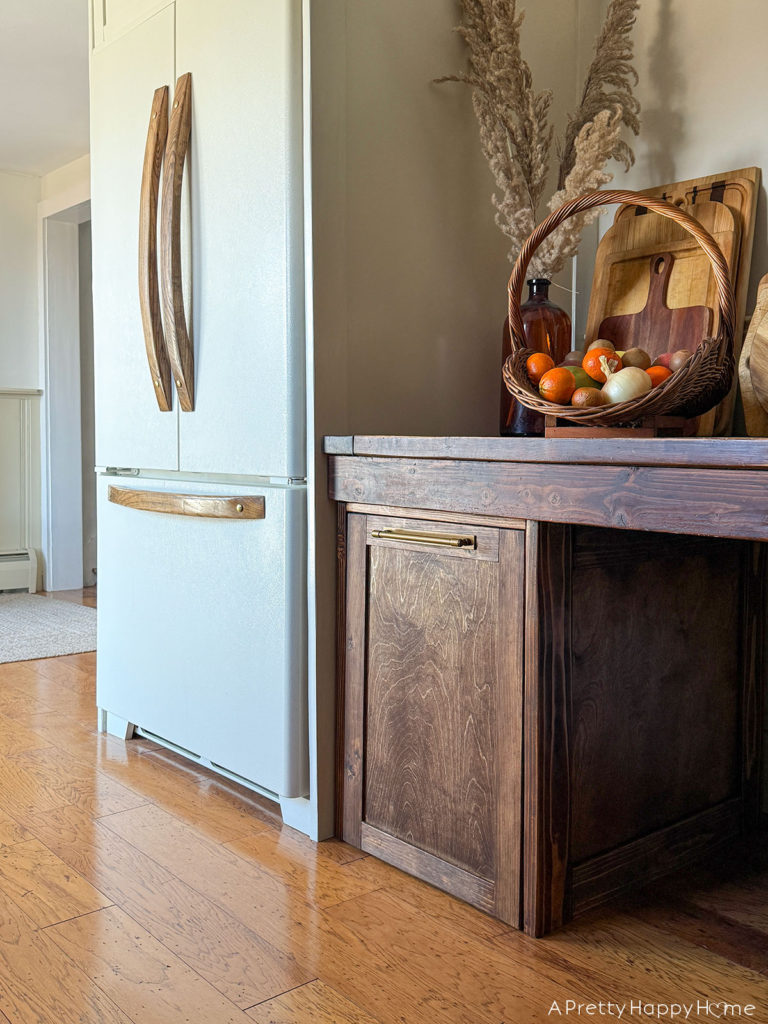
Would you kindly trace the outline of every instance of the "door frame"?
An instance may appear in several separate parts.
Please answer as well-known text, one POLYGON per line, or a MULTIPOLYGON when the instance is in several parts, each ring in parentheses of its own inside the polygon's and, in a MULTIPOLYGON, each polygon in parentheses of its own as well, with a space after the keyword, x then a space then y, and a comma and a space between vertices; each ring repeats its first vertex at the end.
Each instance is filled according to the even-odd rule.
POLYGON ((86 182, 38 205, 40 360, 43 395, 41 406, 41 532, 44 588, 49 591, 81 588, 83 583, 82 482, 82 459, 80 374, 80 340, 78 238, 79 225, 90 219, 90 182, 86 182))

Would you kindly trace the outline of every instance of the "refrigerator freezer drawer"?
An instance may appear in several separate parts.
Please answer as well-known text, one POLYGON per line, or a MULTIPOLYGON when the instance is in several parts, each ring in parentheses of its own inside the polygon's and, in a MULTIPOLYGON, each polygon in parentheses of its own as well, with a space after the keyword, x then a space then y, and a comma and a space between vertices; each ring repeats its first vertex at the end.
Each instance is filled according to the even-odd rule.
POLYGON ((100 707, 276 794, 293 798, 307 793, 305 546, 306 491, 302 488, 208 484, 102 475, 99 480, 99 615, 97 701, 100 707))

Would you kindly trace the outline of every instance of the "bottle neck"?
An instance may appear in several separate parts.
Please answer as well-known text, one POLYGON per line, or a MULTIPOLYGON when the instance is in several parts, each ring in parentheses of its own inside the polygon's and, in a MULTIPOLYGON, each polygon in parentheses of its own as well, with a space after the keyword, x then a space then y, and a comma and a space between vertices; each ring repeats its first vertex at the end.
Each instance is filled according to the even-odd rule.
POLYGON ((529 288, 529 301, 535 298, 544 299, 548 299, 548 293, 551 282, 548 278, 535 278, 527 280, 527 284, 529 288))

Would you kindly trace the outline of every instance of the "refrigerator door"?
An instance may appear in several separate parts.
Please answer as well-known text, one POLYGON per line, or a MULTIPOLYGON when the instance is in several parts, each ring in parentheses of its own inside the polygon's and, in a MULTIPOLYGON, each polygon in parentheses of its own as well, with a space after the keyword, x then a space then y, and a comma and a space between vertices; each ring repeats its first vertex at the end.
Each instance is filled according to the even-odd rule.
POLYGON ((290 798, 307 794, 306 692, 305 525, 306 493, 303 488, 207 483, 102 475, 99 479, 99 615, 97 701, 99 707, 273 793, 290 798), (263 497, 264 519, 206 518, 233 515, 232 509, 257 510, 263 497), (226 499, 212 505, 178 495, 193 495, 226 499), (160 508, 169 503, 177 512, 144 511, 141 506, 160 508))
POLYGON ((91 139, 96 459, 97 465, 175 470, 178 466, 177 411, 160 412, 146 354, 139 301, 138 276, 139 218, 143 164, 155 89, 174 84, 174 9, 171 4, 111 44, 93 52, 91 66, 91 139))
POLYGON ((301 0, 176 0, 177 74, 192 72, 192 126, 187 175, 190 203, 191 296, 186 312, 195 351, 196 395, 194 412, 180 414, 180 469, 186 472, 298 477, 306 476, 304 429, 303 230, 302 187, 301 0))

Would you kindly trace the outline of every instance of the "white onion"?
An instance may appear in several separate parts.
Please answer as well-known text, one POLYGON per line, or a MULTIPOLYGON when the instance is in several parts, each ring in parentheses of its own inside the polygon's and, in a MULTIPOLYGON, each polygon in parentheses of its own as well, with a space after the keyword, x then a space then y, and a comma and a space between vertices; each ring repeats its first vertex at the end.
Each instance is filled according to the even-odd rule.
POLYGON ((600 364, 607 381, 601 391, 611 405, 631 400, 640 397, 650 391, 652 386, 651 378, 642 368, 630 366, 612 373, 608 359, 604 356, 600 356, 600 364))

